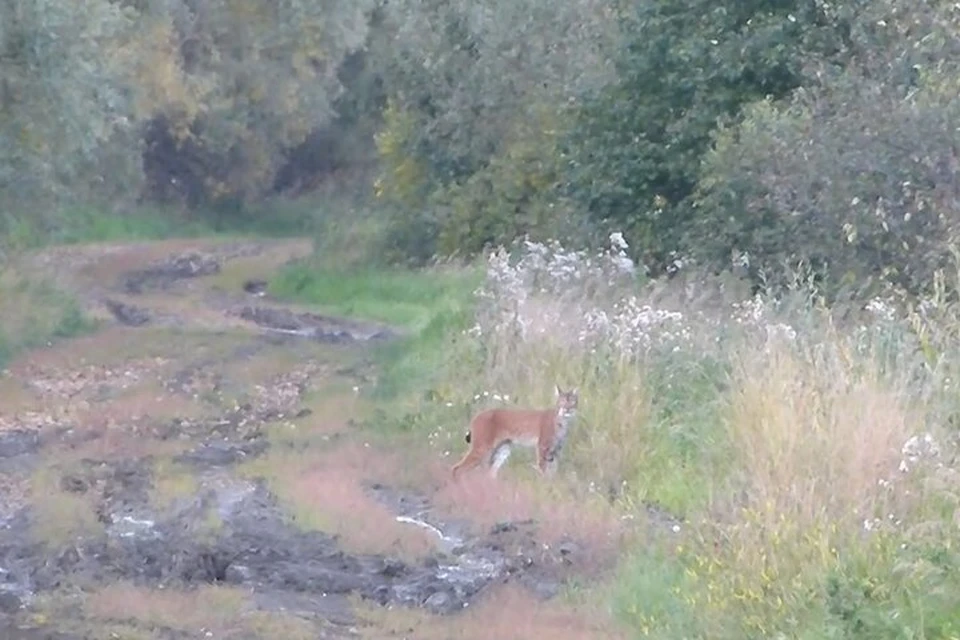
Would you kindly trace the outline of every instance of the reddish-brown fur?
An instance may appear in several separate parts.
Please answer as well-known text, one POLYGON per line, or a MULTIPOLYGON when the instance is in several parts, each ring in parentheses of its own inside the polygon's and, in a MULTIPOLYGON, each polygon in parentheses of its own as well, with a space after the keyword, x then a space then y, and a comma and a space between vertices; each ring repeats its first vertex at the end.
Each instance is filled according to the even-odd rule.
POLYGON ((509 446, 514 445, 535 447, 537 452, 537 468, 544 474, 548 469, 548 465, 554 461, 565 440, 578 403, 577 389, 565 393, 557 386, 557 403, 553 408, 541 410, 523 409, 490 409, 477 414, 471 422, 466 441, 471 445, 467 453, 450 471, 455 480, 461 470, 470 469, 484 462, 489 466, 494 477, 509 455, 509 446))

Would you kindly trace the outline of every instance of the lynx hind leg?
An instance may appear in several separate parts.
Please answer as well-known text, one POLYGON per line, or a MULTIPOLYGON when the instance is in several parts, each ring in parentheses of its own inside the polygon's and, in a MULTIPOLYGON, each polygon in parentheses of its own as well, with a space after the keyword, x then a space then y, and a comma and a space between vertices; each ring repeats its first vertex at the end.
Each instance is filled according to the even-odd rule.
POLYGON ((455 480, 460 472, 474 468, 482 462, 483 455, 475 448, 471 447, 461 460, 452 467, 451 472, 452 476, 455 480))
POLYGON ((506 463, 510 456, 511 452, 511 444, 509 441, 505 441, 495 447, 490 456, 490 473, 492 477, 496 478, 500 468, 506 463))

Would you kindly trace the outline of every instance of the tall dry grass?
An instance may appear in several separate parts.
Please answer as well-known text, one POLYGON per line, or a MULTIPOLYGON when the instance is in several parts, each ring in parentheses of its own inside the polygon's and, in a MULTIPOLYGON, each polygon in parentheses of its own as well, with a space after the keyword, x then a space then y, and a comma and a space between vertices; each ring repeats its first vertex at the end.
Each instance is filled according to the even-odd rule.
POLYGON ((776 513, 789 513, 811 524, 824 517, 833 522, 862 521, 865 514, 872 515, 881 505, 880 481, 895 475, 900 459, 900 449, 921 423, 920 408, 912 406, 902 371, 883 373, 882 366, 871 354, 854 355, 839 335, 824 332, 815 344, 798 346, 778 340, 732 355, 733 367, 729 400, 728 434, 737 456, 737 473, 750 504, 769 505, 776 513))
MULTIPOLYGON (((919 637, 950 637, 950 607, 960 603, 945 587, 960 587, 949 568, 960 569, 958 544, 956 490, 950 489, 956 433, 950 425, 960 408, 951 391, 960 360, 955 309, 941 299, 898 308, 877 299, 864 308, 830 309, 803 283, 779 298, 742 298, 731 283, 680 277, 668 284, 646 282, 626 257, 620 237, 613 235, 610 249, 594 254, 527 242, 491 255, 457 385, 439 401, 431 444, 448 450, 463 438, 457 407, 498 404, 549 405, 554 384, 580 386, 580 410, 556 483, 572 497, 585 490, 608 498, 623 515, 642 523, 650 513, 670 513, 663 544, 636 547, 625 561, 612 596, 623 621, 640 636, 663 637, 889 637, 919 629, 919 637)), ((521 483, 522 473, 500 474, 521 483)), ((649 527, 663 527, 664 520, 654 518, 649 527)))

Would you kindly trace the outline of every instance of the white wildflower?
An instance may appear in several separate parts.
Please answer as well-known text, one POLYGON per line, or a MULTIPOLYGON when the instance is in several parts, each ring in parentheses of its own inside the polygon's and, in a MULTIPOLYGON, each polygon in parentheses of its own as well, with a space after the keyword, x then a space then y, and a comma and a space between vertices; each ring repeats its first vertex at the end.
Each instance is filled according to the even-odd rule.
POLYGON ((875 317, 880 320, 890 322, 894 320, 896 316, 895 308, 888 302, 880 298, 874 298, 866 304, 865 309, 875 317))
POLYGON ((613 248, 617 250, 625 250, 629 248, 629 246, 625 240, 623 236, 622 232, 612 232, 609 237, 610 243, 613 248))

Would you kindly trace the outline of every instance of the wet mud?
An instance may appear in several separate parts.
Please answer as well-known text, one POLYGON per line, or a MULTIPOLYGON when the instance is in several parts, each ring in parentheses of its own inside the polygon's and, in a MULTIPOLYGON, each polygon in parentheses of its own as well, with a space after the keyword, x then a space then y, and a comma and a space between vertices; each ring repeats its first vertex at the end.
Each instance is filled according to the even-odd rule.
POLYGON ((323 342, 338 343, 361 341, 386 340, 397 336, 396 332, 388 328, 367 323, 354 322, 339 318, 304 312, 298 313, 285 308, 257 306, 244 306, 236 312, 239 317, 269 331, 281 334, 300 337, 323 342))
MULTIPOLYGON (((437 615, 456 615, 494 585, 515 581, 544 599, 557 595, 582 549, 572 540, 548 547, 538 542, 536 522, 503 522, 485 531, 443 516, 426 497, 375 483, 363 490, 405 525, 431 541, 433 551, 413 561, 382 554, 349 553, 337 538, 321 530, 305 530, 285 508, 264 479, 236 472, 237 466, 265 455, 274 445, 265 433, 269 424, 321 417, 302 404, 310 380, 336 366, 310 362, 270 380, 254 399, 203 417, 151 419, 129 426, 129 436, 149 444, 176 443, 179 451, 170 457, 192 488, 162 506, 152 497, 158 481, 155 455, 89 455, 50 465, 51 455, 95 442, 103 433, 57 428, 0 431, 0 480, 13 486, 41 468, 55 477, 57 490, 89 507, 97 526, 65 541, 52 542, 38 535, 39 508, 29 500, 8 502, 0 512, 0 637, 25 640, 97 638, 95 630, 49 620, 37 623, 36 608, 51 594, 92 590, 122 581, 152 589, 194 589, 208 584, 241 587, 251 593, 257 609, 279 611, 323 628, 324 637, 349 637, 355 621, 350 602, 357 598, 377 605, 421 608, 437 615)), ((229 312, 263 330, 224 354, 181 364, 163 383, 165 392, 192 397, 222 391, 225 371, 292 340, 359 345, 395 336, 389 328, 270 306, 245 305, 229 312)), ((222 258, 188 253, 122 276, 124 291, 135 294, 220 272, 222 258)), ((148 325, 151 311, 117 303, 112 311, 118 323, 136 327, 148 325)), ((247 295, 258 296, 267 288, 263 279, 243 287, 247 295)), ((166 630, 157 637, 198 637, 166 630)))
POLYGON ((181 280, 217 274, 221 269, 221 262, 217 257, 193 252, 172 256, 163 261, 145 268, 129 272, 123 276, 121 281, 124 292, 132 294, 140 294, 150 290, 168 288, 177 282, 181 280))

